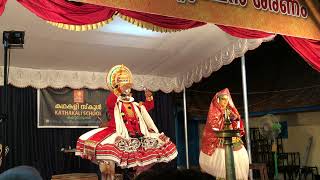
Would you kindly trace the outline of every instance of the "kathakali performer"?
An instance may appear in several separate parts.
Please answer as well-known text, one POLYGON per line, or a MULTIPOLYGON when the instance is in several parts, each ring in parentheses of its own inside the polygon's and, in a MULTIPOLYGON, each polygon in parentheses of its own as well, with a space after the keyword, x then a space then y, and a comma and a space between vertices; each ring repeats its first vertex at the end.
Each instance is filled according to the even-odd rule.
POLYGON ((77 142, 76 151, 76 155, 80 156, 83 158, 88 159, 98 164, 103 174, 110 174, 110 167, 118 166, 122 168, 133 168, 140 172, 153 164, 161 162, 168 162, 177 157, 177 151, 176 147, 164 133, 159 132, 148 112, 154 108, 154 100, 151 92, 146 89, 145 94, 146 98, 145 102, 136 103, 131 95, 132 81, 132 75, 129 69, 123 65, 115 65, 109 72, 106 79, 108 88, 112 91, 108 96, 106 100, 107 111, 110 118, 107 127, 94 129, 80 136, 77 142))
MULTIPOLYGON (((216 137, 214 131, 218 131, 223 130, 226 116, 230 118, 232 122, 232 129, 239 129, 242 137, 244 134, 244 130, 243 123, 237 110, 232 100, 229 90, 226 88, 217 93, 212 100, 208 114, 206 125, 205 125, 202 139, 201 150, 199 159, 199 163, 202 170, 209 174, 214 176, 218 179, 226 179, 225 156, 225 152, 223 144, 223 139, 216 137)), ((249 161, 248 154, 246 150, 240 137, 234 137, 232 141, 233 141, 233 148, 235 171, 236 175, 236 179, 247 180, 249 172, 249 161)))

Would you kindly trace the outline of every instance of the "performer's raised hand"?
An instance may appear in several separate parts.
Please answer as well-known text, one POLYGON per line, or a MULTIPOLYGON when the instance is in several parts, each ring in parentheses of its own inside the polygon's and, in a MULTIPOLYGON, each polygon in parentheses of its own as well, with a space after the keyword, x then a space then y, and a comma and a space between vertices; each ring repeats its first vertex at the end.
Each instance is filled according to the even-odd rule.
POLYGON ((149 101, 153 100, 153 95, 151 91, 147 89, 145 89, 145 97, 147 101, 149 101))
POLYGON ((145 97, 149 97, 152 96, 152 92, 146 89, 145 92, 145 97))

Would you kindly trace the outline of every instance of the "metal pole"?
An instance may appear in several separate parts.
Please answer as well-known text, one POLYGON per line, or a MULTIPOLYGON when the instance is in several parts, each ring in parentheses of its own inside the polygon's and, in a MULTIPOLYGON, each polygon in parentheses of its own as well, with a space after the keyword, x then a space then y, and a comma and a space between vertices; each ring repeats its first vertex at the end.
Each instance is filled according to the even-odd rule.
MULTIPOLYGON (((3 96, 2 96, 4 101, 2 102, 4 102, 3 107, 3 112, 5 115, 6 116, 8 115, 8 104, 7 106, 8 98, 8 74, 7 76, 8 70, 8 66, 7 68, 8 64, 7 65, 8 61, 7 62, 8 55, 8 42, 6 41, 4 41, 4 68, 3 66, 4 70, 4 79, 3 83, 4 81, 3 88, 3 96)), ((8 117, 4 117, 6 118, 8 117)))
MULTIPOLYGON (((245 126, 246 133, 247 137, 246 140, 248 156, 249 156, 249 161, 250 165, 252 163, 251 150, 250 133, 249 121, 248 114, 248 107, 247 90, 246 73, 245 61, 245 57, 244 54, 241 58, 241 62, 242 78, 243 96, 244 108, 245 126)), ((251 170, 250 172, 250 178, 251 180, 253 179, 253 175, 251 170)))
POLYGON ((8 117, 8 42, 5 41, 4 44, 4 51, 3 68, 3 90, 4 96, 2 96, 4 99, 4 112, 8 117))
POLYGON ((2 96, 3 100, 2 99, 3 105, 3 107, 1 112, 3 117, 2 118, 0 124, 1 129, 0 138, 0 144, 1 142, 3 147, 2 168, 0 165, 0 172, 1 172, 5 169, 6 159, 5 150, 7 145, 6 138, 7 140, 6 133, 6 124, 5 124, 8 119, 8 73, 8 60, 7 62, 8 54, 8 42, 6 41, 4 41, 4 65, 3 69, 4 71, 3 90, 2 96))
POLYGON ((188 150, 188 131, 187 126, 188 128, 187 123, 187 115, 186 100, 186 88, 184 88, 183 93, 183 97, 184 113, 184 123, 185 139, 185 144, 186 160, 186 165, 187 169, 189 169, 189 165, 188 150))

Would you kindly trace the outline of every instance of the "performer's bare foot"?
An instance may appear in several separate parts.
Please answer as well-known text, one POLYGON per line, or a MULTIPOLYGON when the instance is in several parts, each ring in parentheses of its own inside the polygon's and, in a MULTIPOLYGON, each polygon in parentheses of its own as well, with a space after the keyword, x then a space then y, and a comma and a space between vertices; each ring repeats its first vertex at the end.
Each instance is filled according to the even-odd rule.
POLYGON ((115 163, 111 161, 106 162, 100 163, 99 164, 99 168, 101 172, 101 174, 102 180, 114 180, 115 172, 115 163))

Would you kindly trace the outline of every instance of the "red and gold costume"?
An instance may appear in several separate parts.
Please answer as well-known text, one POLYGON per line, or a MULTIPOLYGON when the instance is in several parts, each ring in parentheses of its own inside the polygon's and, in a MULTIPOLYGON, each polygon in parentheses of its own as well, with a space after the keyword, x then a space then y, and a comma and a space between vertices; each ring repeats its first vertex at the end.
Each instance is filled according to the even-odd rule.
MULTIPOLYGON (((244 134, 244 130, 243 123, 237 110, 234 105, 228 89, 226 88, 216 94, 212 100, 208 114, 206 125, 205 125, 203 134, 202 139, 201 149, 199 161, 201 168, 206 172, 218 178, 225 179, 226 172, 225 171, 225 156, 223 144, 223 139, 216 137, 214 131, 218 131, 223 130, 225 121, 226 113, 232 121, 232 129, 239 129, 242 137, 244 134), (228 104, 225 110, 219 103, 219 96, 223 96, 223 95, 228 97, 228 104)), ((249 167, 249 162, 248 155, 243 143, 239 137, 235 137, 233 140, 234 162, 235 162, 236 178, 239 179, 248 179, 249 167)))
POLYGON ((82 135, 77 141, 76 154, 84 158, 100 163, 107 161, 113 161, 122 168, 141 167, 155 163, 162 162, 169 162, 177 156, 176 146, 164 134, 159 132, 147 111, 154 109, 154 102, 152 96, 146 97, 146 101, 142 103, 136 103, 131 96, 124 97, 119 87, 132 81, 131 77, 131 73, 124 65, 118 65, 111 69, 108 75, 107 80, 110 89, 114 91, 106 98, 106 105, 110 119, 106 128, 100 128, 92 130, 82 135))

